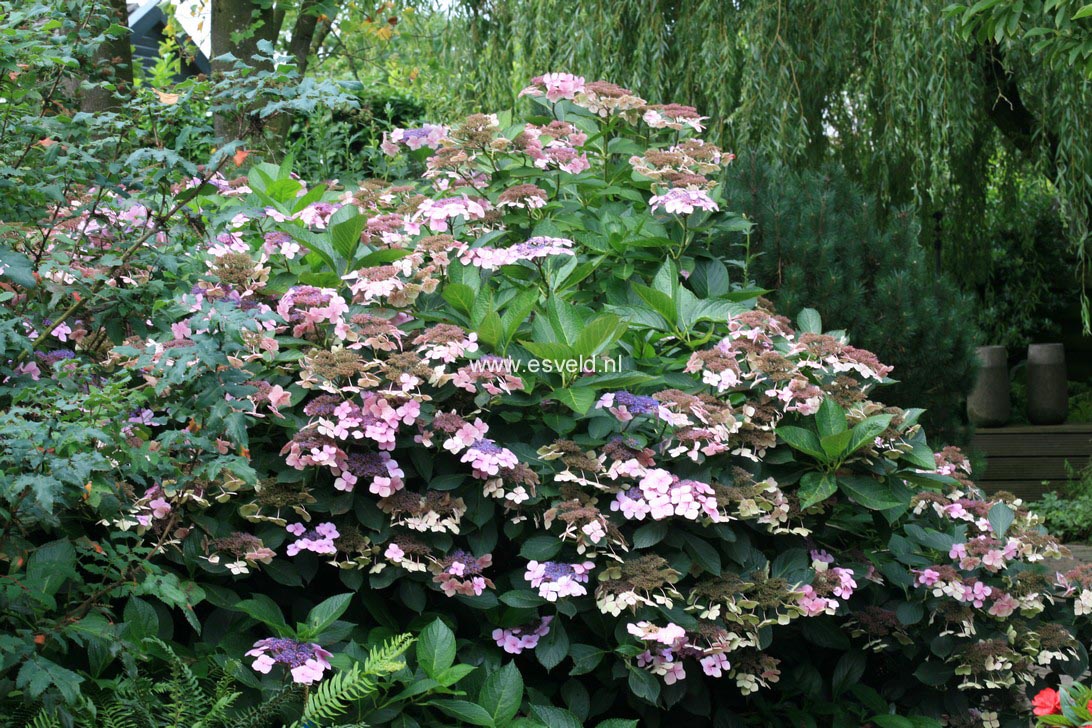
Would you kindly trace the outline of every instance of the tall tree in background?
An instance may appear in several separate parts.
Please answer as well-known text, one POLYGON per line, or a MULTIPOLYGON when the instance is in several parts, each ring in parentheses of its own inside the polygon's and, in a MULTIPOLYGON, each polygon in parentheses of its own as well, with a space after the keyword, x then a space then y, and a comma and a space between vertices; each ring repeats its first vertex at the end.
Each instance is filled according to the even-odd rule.
POLYGON ((558 69, 628 85, 650 101, 692 103, 713 119, 712 138, 731 149, 763 151, 796 168, 838 161, 889 209, 914 203, 920 216, 921 240, 970 286, 980 285, 989 275, 989 245, 982 235, 993 166, 1000 159, 1051 180, 1059 193, 1067 236, 1080 254, 1078 277, 1088 279, 1086 249, 1092 205, 1092 85, 1087 74, 1092 11, 1083 16, 1079 0, 1002 0, 974 5, 986 11, 948 10, 949 0, 815 2, 811 0, 615 0, 462 0, 455 7, 447 60, 467 108, 509 107, 528 76, 558 69))
MULTIPOLYGON (((335 0, 303 0, 299 3, 277 3, 272 0, 211 0, 211 23, 212 67, 213 73, 223 73, 235 68, 236 60, 224 60, 224 56, 230 56, 258 71, 272 70, 271 54, 260 49, 265 41, 274 47, 281 38, 287 19, 291 17, 291 29, 286 40, 286 51, 295 63, 301 76, 306 72, 321 18, 324 23, 331 23, 340 3, 335 0)), ((216 120, 217 135, 224 140, 247 137, 250 131, 247 109, 243 108, 231 116, 220 114, 216 120)))
POLYGON ((128 28, 128 13, 126 0, 96 0, 87 4, 70 2, 62 8, 70 19, 96 40, 90 51, 77 52, 80 57, 78 66, 74 66, 60 84, 69 104, 83 112, 93 113, 118 110, 126 96, 131 94, 134 80, 132 52, 128 28))

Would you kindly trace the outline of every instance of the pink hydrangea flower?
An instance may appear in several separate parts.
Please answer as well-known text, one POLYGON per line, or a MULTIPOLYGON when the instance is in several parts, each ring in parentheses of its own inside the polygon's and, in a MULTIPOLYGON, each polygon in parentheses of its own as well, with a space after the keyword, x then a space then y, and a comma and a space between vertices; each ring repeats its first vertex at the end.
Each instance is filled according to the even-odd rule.
POLYGON ((432 149, 438 149, 447 137, 447 127, 431 124, 425 124, 417 128, 397 128, 388 133, 384 133, 380 148, 391 157, 398 154, 400 145, 404 146, 411 150, 415 150, 426 147, 432 149))
POLYGON ((331 667, 328 660, 333 655, 314 643, 307 643, 288 638, 266 638, 255 643, 252 649, 244 653, 250 657, 255 657, 251 667, 257 672, 268 674, 276 664, 283 664, 289 668, 293 681, 299 684, 310 685, 321 680, 325 671, 331 667))
POLYGON ((483 576, 483 571, 492 566, 492 555, 488 554, 478 557, 462 550, 456 550, 433 564, 434 582, 440 584, 442 592, 449 597, 459 594, 466 596, 479 596, 487 589, 494 586, 491 580, 483 576))
POLYGON ((465 452, 460 459, 461 462, 471 464, 477 477, 498 475, 499 470, 513 468, 518 464, 518 458, 508 449, 498 445, 492 440, 483 438, 474 442, 465 452))
POLYGON ((531 95, 536 96, 545 96, 550 102, 555 103, 562 99, 574 99, 578 93, 584 92, 585 82, 584 77, 563 73, 550 73, 532 78, 530 85, 521 90, 519 96, 531 95))
POLYGON ((549 626, 553 619, 553 616, 546 616, 534 622, 512 628, 498 628, 492 631, 492 637, 498 646, 503 648, 508 654, 519 654, 525 650, 535 648, 542 637, 549 633, 549 626))
POLYGON ((319 524, 313 529, 308 529, 303 523, 297 523, 286 526, 286 530, 298 539, 287 546, 286 552, 288 556, 294 556, 305 550, 327 555, 336 554, 337 550, 333 540, 341 535, 333 523, 327 522, 319 524))
POLYGON ((722 653, 718 653, 704 657, 699 660, 705 675, 717 678, 721 677, 723 672, 729 671, 730 665, 727 656, 722 653))
POLYGON ((924 586, 931 587, 940 579, 940 573, 933 569, 927 568, 915 573, 918 573, 918 583, 924 586))
POLYGON ((585 585, 589 579, 590 572, 594 565, 591 561, 576 564, 550 561, 544 562, 530 561, 524 577, 538 592, 540 596, 550 602, 554 602, 563 597, 587 595, 585 585))
POLYGON ((716 212, 719 208, 706 191, 698 189, 672 188, 661 195, 653 196, 649 201, 650 209, 654 211, 661 209, 670 214, 691 214, 697 209, 716 212))
POLYGON ((805 616, 817 616, 821 614, 833 614, 839 605, 837 600, 819 596, 811 585, 804 585, 800 590, 800 596, 798 597, 797 604, 802 610, 805 616))
POLYGON ((335 468, 336 479, 334 485, 337 490, 352 491, 356 484, 362 480, 368 483, 369 492, 384 498, 403 488, 405 473, 387 451, 378 453, 350 453, 343 466, 335 468))
POLYGON ((427 199, 422 202, 414 215, 414 221, 421 220, 434 232, 446 232, 449 228, 451 222, 461 219, 465 221, 479 220, 484 218, 489 205, 488 201, 470 198, 465 194, 459 197, 451 197, 435 200, 427 199))

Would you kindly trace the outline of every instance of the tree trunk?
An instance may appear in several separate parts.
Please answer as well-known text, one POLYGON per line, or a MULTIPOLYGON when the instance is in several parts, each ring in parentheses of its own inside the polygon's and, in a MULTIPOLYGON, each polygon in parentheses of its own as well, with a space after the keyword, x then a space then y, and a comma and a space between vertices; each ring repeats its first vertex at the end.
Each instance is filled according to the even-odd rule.
MULTIPOLYGON (((313 46, 319 26, 319 11, 321 0, 303 0, 294 23, 291 37, 288 43, 288 53, 294 60, 301 80, 308 69, 311 53, 317 51, 317 46, 313 46)), ((272 123, 272 148, 283 149, 286 143, 292 120, 289 115, 282 115, 272 123)), ((332 19, 327 18, 322 24, 324 32, 318 37, 323 40, 331 27, 332 19)))
MULTIPOLYGON (((87 80, 95 86, 80 94, 80 110, 91 113, 117 110, 122 103, 114 94, 125 96, 130 95, 133 84, 132 49, 129 34, 125 31, 104 41, 90 61, 90 69, 87 80), (102 84, 111 84, 114 89, 104 88, 102 84)), ((105 11, 108 15, 110 23, 128 27, 128 12, 125 0, 108 0, 105 11)))
MULTIPOLYGON (((272 5, 264 7, 254 0, 213 0, 211 19, 212 72, 214 78, 235 68, 235 61, 223 61, 218 58, 228 53, 257 70, 272 71, 272 63, 268 60, 257 60, 255 56, 262 55, 257 47, 262 40, 275 42, 284 15, 273 11, 272 5)), ((230 113, 219 113, 214 120, 215 133, 222 143, 245 138, 257 131, 251 127, 250 109, 242 105, 230 113)))
POLYGON ((305 75, 307 69, 313 41, 315 37, 318 24, 320 0, 303 0, 294 24, 292 33, 288 46, 288 53, 295 61, 297 69, 301 77, 305 75))

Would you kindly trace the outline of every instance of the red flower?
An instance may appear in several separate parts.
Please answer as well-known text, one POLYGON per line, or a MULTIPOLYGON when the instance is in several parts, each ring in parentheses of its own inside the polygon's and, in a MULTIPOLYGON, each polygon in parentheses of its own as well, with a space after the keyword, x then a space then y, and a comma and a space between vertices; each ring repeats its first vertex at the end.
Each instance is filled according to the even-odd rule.
POLYGON ((1037 716, 1043 716, 1057 714, 1061 713, 1060 695, 1057 690, 1050 688, 1044 688, 1032 699, 1033 713, 1037 716))

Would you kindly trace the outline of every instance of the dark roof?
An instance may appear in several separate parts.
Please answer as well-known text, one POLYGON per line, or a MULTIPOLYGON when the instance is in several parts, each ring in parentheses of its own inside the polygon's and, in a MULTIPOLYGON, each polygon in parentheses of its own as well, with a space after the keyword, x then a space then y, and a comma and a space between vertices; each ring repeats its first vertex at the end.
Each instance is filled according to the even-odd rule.
MULTIPOLYGON (((135 56, 147 67, 153 66, 159 55, 159 43, 165 39, 163 32, 167 19, 160 6, 160 0, 147 0, 143 3, 128 3, 129 24, 135 56)), ((193 63, 183 62, 182 77, 189 77, 201 73, 210 73, 210 65, 208 59, 198 49, 193 63)))

